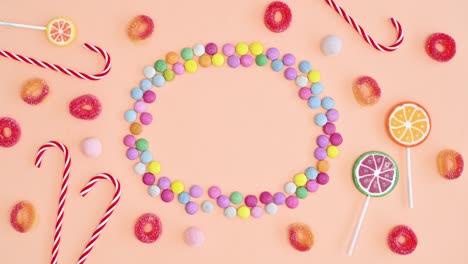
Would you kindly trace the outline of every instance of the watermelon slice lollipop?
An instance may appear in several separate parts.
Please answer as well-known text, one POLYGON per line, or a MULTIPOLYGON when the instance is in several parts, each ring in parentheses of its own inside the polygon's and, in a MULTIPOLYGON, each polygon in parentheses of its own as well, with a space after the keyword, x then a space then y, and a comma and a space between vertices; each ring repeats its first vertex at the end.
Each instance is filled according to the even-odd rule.
POLYGON ((381 197, 390 193, 394 188, 398 182, 399 172, 396 162, 388 155, 382 152, 376 151, 372 151, 362 154, 356 161, 353 168, 353 178, 356 188, 367 197, 354 233, 348 253, 350 257, 353 253, 359 232, 361 228, 371 197, 381 197))

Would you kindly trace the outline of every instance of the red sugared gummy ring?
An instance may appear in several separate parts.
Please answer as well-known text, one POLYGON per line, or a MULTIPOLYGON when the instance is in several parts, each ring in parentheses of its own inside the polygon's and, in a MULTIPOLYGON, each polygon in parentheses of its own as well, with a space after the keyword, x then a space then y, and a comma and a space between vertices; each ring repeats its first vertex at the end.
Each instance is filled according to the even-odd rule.
POLYGON ((88 120, 92 120, 96 118, 100 115, 101 111, 101 104, 98 98, 91 94, 87 94, 78 97, 72 100, 69 105, 69 110, 70 114, 79 119, 88 120))
POLYGON ((21 93, 22 99, 27 103, 31 105, 36 105, 42 102, 49 92, 49 88, 47 84, 44 80, 38 78, 27 81, 23 87, 21 93))
POLYGON ((448 179, 455 179, 461 176, 464 166, 464 162, 461 154, 453 150, 443 150, 439 152, 437 160, 438 166, 439 171, 441 175, 448 179))
POLYGON ((265 12, 264 17, 264 22, 268 29, 272 31, 277 33, 285 31, 289 26, 291 22, 292 18, 291 10, 288 5, 280 1, 276 1, 269 4, 265 12), (276 19, 276 15, 278 13, 282 16, 278 22, 276 19))
POLYGON ((162 231, 162 225, 160 220, 158 216, 151 213, 147 213, 140 216, 137 221, 135 225, 135 235, 137 239, 144 243, 152 243, 156 241, 161 235, 162 231))
POLYGON ((11 211, 10 216, 10 222, 13 228, 20 233, 24 233, 29 231, 36 225, 37 221, 37 214, 35 209, 33 205, 26 201, 21 201, 14 205, 11 211))
POLYGON ((21 135, 21 130, 20 126, 17 121, 11 118, 7 117, 2 117, 4 118, 0 118, 0 146, 3 147, 11 147, 15 145, 20 139, 21 135))
POLYGON ((388 236, 388 244, 391 250, 395 253, 402 255, 406 255, 412 253, 416 249, 418 242, 416 235, 413 230, 409 227, 404 225, 398 225, 392 229, 388 236))
POLYGON ((353 88, 353 92, 358 103, 362 105, 373 105, 378 102, 381 96, 381 90, 376 80, 368 76, 362 76, 357 79, 354 84, 353 88))
POLYGON ((296 223, 289 226, 289 239, 290 243, 296 250, 301 251, 306 251, 310 250, 314 243, 314 235, 309 226, 305 224, 301 223, 296 223))
POLYGON ((434 33, 427 38, 426 45, 426 51, 429 56, 435 60, 440 62, 444 62, 448 61, 453 58, 456 53, 456 43, 454 39, 448 35, 443 33, 434 33))
POLYGON ((151 36, 153 32, 154 28, 154 24, 152 19, 148 16, 144 15, 139 15, 132 20, 128 28, 128 36, 133 40, 143 40, 151 36))

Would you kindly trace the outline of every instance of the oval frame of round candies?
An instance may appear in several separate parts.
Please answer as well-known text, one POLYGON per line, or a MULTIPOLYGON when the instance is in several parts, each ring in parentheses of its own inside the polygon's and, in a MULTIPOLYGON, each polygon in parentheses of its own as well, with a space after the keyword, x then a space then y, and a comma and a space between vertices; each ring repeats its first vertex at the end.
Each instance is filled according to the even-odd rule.
POLYGON ((311 63, 307 61, 302 61, 296 64, 296 59, 293 54, 287 53, 280 58, 280 53, 278 49, 274 48, 265 49, 261 43, 255 42, 249 45, 243 42, 234 45, 228 43, 219 48, 215 43, 201 44, 195 45, 193 49, 186 47, 181 50, 180 55, 174 52, 169 52, 165 60, 161 59, 156 61, 154 65, 145 67, 143 72, 145 77, 136 88, 131 89, 131 97, 136 101, 133 108, 126 111, 124 117, 126 121, 130 123, 130 133, 125 136, 123 141, 127 148, 126 155, 129 160, 140 160, 134 166, 135 173, 142 176, 143 183, 148 186, 148 193, 153 197, 159 196, 165 202, 176 200, 185 207, 186 213, 191 214, 197 213, 200 207, 205 212, 211 212, 216 204, 223 209, 226 217, 233 218, 236 214, 239 218, 260 217, 265 212, 271 215, 277 214, 278 206, 285 205, 289 208, 297 208, 300 199, 305 199, 309 194, 317 191, 319 186, 327 184, 329 180, 328 171, 330 167, 327 157, 334 158, 338 155, 338 147, 344 139, 336 130, 335 123, 339 117, 338 111, 334 109, 335 101, 330 97, 319 97, 323 90, 320 73, 312 68, 311 63), (143 132, 143 127, 152 123, 152 115, 147 110, 147 105, 156 101, 156 93, 151 89, 153 85, 158 88, 186 72, 191 73, 196 72, 199 67, 220 66, 226 64, 232 68, 243 67, 247 68, 253 65, 263 67, 269 63, 274 72, 283 72, 285 79, 293 81, 300 88, 298 92, 300 98, 306 101, 309 107, 313 109, 323 108, 325 112, 317 113, 314 118, 316 125, 321 126, 324 134, 317 136, 317 147, 313 153, 317 161, 316 166, 311 166, 293 176, 292 180, 285 184, 283 190, 273 193, 265 191, 257 195, 245 195, 234 190, 231 194, 223 194, 218 186, 210 186, 206 191, 210 199, 206 199, 199 203, 194 201, 202 197, 203 190, 199 185, 192 185, 189 189, 179 180, 171 180, 166 177, 155 178, 161 170, 161 164, 154 160, 146 139, 137 137, 143 132))

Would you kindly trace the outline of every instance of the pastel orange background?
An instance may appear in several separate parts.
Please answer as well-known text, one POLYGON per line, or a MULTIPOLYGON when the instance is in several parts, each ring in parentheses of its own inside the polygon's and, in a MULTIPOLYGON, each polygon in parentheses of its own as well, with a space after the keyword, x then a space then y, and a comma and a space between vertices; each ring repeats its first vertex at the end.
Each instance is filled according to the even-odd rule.
MULTIPOLYGON (((280 34, 271 33, 263 24, 263 12, 269 1, 158 0, 105 2, 88 0, 76 2, 42 0, 38 1, 11 1, 0 9, 1 20, 41 25, 58 16, 64 16, 75 22, 80 32, 72 46, 61 48, 50 45, 42 32, 0 27, 2 49, 34 57, 91 73, 99 71, 103 64, 101 58, 80 48, 82 43, 89 42, 107 50, 112 55, 113 69, 107 77, 97 82, 84 81, 0 57, 0 116, 9 116, 18 120, 23 130, 21 141, 13 148, 0 148, 0 263, 48 263, 50 257, 63 159, 59 150, 47 151, 41 170, 35 168, 33 162, 38 147, 49 140, 58 140, 68 145, 72 153, 73 163, 59 259, 61 263, 75 263, 111 199, 113 190, 110 184, 100 183, 83 199, 78 192, 94 174, 108 172, 119 178, 123 189, 122 199, 88 259, 88 263, 183 263, 373 263, 468 263, 468 206, 466 202, 467 175, 449 182, 437 174, 436 153, 448 147, 466 155, 468 151, 464 113, 468 111, 465 72, 468 67, 466 24, 466 3, 453 0, 440 1, 404 0, 381 1, 359 0, 338 2, 380 43, 392 43, 395 33, 387 19, 393 15, 402 23, 407 37, 400 49, 392 54, 379 53, 370 47, 323 1, 287 1, 293 11, 293 22, 288 30, 280 34), (122 113, 133 105, 128 92, 143 78, 142 69, 170 51, 200 43, 240 42, 259 41, 312 62, 314 67, 321 71, 325 92, 336 100, 341 117, 337 125, 345 140, 340 150, 340 157, 332 161, 331 181, 293 210, 281 206, 277 216, 264 215, 260 220, 227 220, 219 208, 210 214, 187 215, 179 203, 163 204, 159 198, 150 198, 139 177, 132 172, 133 162, 126 160, 122 138, 129 130, 122 113), (346 252, 365 197, 355 189, 350 175, 355 158, 367 150, 382 150, 394 157, 401 169, 401 181, 390 195, 372 200, 353 257, 347 257, 346 252), (404 99, 419 102, 429 110, 433 123, 432 133, 424 144, 412 150, 415 208, 408 209, 405 150, 392 142, 384 132, 384 118, 391 106, 404 99), (439 63, 426 56, 424 45, 427 35, 442 31, 454 37, 458 48, 456 56, 449 63, 439 63), (391 252, 386 245, 387 233, 396 224, 410 225, 418 235, 419 245, 413 254, 402 257, 391 252), (9 226, 10 208, 19 200, 30 200, 39 212, 39 223, 34 231, 20 235, 9 226), (164 224, 163 236, 155 244, 143 244, 134 238, 133 229, 136 218, 146 212, 158 213, 164 224), (352 96, 352 83, 359 75, 370 75, 378 81, 383 91, 381 101, 373 107, 360 107, 352 96), (93 93, 102 100, 103 113, 96 121, 84 121, 73 118, 68 112, 69 100, 86 93, 93 93), (301 254, 290 247, 287 240, 287 226, 294 222, 306 222, 315 232, 317 241, 311 251, 301 254), (31 106, 22 102, 18 92, 25 81, 36 76, 49 82, 51 93, 41 105, 31 106), (154 35, 143 43, 132 43, 125 34, 130 20, 139 13, 151 16, 156 24, 154 35), (194 249, 185 245, 182 238, 183 231, 192 224, 204 230, 207 239, 203 247, 194 249), (328 34, 338 35, 343 41, 343 50, 337 57, 327 57, 320 52, 320 40, 328 34), (80 142, 87 137, 98 137, 103 142, 103 154, 97 159, 86 158, 80 151, 80 142)), ((149 107, 156 120, 144 133, 157 160, 163 164, 162 175, 206 188, 211 184, 218 184, 227 193, 238 191, 257 194, 264 190, 277 191, 298 172, 314 164, 313 151, 319 130, 313 123, 314 112, 298 99, 296 86, 268 68, 230 69, 226 67, 202 69, 195 74, 186 74, 158 91, 158 102, 149 107)))

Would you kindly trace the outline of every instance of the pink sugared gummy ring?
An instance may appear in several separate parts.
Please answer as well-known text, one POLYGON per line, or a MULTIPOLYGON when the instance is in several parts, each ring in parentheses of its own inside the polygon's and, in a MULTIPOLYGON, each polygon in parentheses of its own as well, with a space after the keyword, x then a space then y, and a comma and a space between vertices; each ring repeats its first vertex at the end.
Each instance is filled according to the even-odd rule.
POLYGON ((280 1, 276 1, 269 4, 265 12, 264 17, 264 22, 268 29, 272 31, 277 33, 285 31, 289 26, 291 22, 292 18, 291 10, 288 5, 280 1), (278 12, 281 16, 281 19, 278 21, 274 18, 278 12))
POLYGON ((132 20, 128 28, 127 32, 129 37, 133 40, 143 40, 151 36, 153 32, 154 28, 154 23, 150 16, 143 15, 139 15, 132 20))
POLYGON ((391 250, 395 253, 402 255, 407 255, 412 253, 416 249, 418 242, 416 235, 413 230, 409 227, 404 225, 398 225, 393 228, 389 234, 388 239, 388 244, 391 250))
POLYGON ((456 53, 456 43, 454 39, 448 35, 443 33, 435 33, 430 35, 426 42, 426 51, 429 56, 435 60, 440 62, 444 62, 448 61, 454 57, 456 53))
POLYGON ((91 94, 87 94, 78 97, 72 100, 69 105, 69 110, 70 114, 79 119, 88 120, 92 120, 96 118, 100 115, 102 107, 100 102, 98 98, 91 94))
POLYGON ((0 119, 0 147, 6 147, 6 148, 14 146, 20 139, 21 135, 21 129, 19 123, 15 120, 11 118, 7 117, 3 117, 1 118, 0 119))
POLYGON ((160 220, 158 216, 151 213, 147 213, 140 216, 137 221, 135 225, 135 235, 140 242, 147 243, 152 243, 156 241, 161 235, 162 231, 162 225, 160 220))

